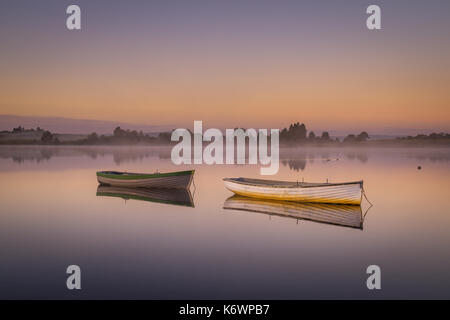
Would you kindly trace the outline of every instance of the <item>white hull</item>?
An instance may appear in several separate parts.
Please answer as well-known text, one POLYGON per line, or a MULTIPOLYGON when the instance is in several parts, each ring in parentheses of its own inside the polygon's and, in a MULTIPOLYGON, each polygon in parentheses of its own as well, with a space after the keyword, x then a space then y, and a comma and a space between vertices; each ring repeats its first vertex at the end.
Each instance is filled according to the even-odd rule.
POLYGON ((362 197, 362 182, 340 183, 325 183, 321 184, 281 182, 271 181, 264 182, 264 180, 239 178, 237 179, 224 179, 225 187, 236 194, 244 196, 262 199, 268 199, 286 201, 311 202, 324 203, 360 205, 362 197))

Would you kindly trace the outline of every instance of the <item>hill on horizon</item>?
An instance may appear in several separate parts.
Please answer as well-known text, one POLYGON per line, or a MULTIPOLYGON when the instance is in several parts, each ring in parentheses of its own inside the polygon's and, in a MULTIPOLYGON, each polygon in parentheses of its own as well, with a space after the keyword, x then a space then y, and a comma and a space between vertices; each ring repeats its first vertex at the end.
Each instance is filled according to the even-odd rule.
POLYGON ((17 116, 16 115, 0 115, 0 131, 10 131, 15 127, 21 126, 26 129, 30 129, 39 127, 45 130, 48 130, 55 133, 68 134, 88 134, 94 132, 98 134, 112 134, 113 130, 118 126, 125 129, 140 131, 146 133, 166 131, 170 131, 172 128, 168 126, 163 126, 142 124, 138 124, 116 121, 93 120, 83 119, 78 119, 58 117, 17 116))

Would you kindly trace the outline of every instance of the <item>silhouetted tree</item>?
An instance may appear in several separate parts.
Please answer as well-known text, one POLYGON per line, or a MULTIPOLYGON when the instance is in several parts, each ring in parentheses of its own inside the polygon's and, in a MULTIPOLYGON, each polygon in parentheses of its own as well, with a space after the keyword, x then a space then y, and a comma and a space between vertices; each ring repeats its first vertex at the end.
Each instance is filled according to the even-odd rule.
POLYGON ((328 132, 324 131, 326 132, 322 132, 321 139, 323 141, 328 141, 330 140, 330 136, 328 132))
POLYGON ((42 134, 41 139, 42 142, 47 144, 48 143, 52 143, 53 141, 53 135, 50 131, 46 131, 42 134))
POLYGON ((119 125, 118 127, 115 128, 113 132, 114 137, 122 137, 126 135, 126 131, 121 129, 119 125))
POLYGON ((356 136, 354 134, 350 134, 348 135, 346 136, 348 137, 345 137, 343 142, 347 143, 348 142, 354 142, 356 140, 356 136))
POLYGON ((367 132, 364 131, 360 133, 356 138, 357 141, 365 141, 370 138, 369 137, 369 136, 367 132))
POLYGON ((353 134, 349 134, 344 140, 345 143, 354 142, 363 142, 370 138, 367 132, 364 131, 362 132, 356 136, 353 134))
POLYGON ((171 142, 171 133, 169 132, 160 132, 158 136, 158 139, 160 142, 169 143, 171 142))
POLYGON ((290 124, 289 129, 284 128, 281 132, 280 135, 280 141, 286 142, 289 143, 300 143, 306 141, 307 137, 307 132, 306 127, 303 123, 301 124, 298 122, 294 124, 290 124))
POLYGON ((87 138, 87 142, 90 143, 97 143, 99 140, 99 138, 96 132, 92 132, 94 133, 89 134, 87 138))
POLYGON ((316 138, 316 136, 314 132, 312 131, 311 131, 308 136, 308 139, 312 141, 314 141, 316 138))

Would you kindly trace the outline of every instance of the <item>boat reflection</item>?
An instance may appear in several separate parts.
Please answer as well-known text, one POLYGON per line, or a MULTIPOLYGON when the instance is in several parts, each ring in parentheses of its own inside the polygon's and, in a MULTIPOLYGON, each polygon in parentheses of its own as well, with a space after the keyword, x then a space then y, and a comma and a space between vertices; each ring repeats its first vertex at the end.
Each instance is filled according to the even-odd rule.
POLYGON ((104 185, 98 185, 96 196, 118 197, 127 200, 131 199, 165 204, 194 207, 193 197, 188 189, 169 189, 147 188, 138 188, 116 187, 104 185))
POLYGON ((234 195, 227 199, 224 203, 223 209, 238 210, 261 213, 271 215, 292 218, 299 220, 306 220, 333 225, 359 229, 363 230, 363 216, 361 207, 352 205, 307 203, 303 203, 284 201, 266 200, 234 195))

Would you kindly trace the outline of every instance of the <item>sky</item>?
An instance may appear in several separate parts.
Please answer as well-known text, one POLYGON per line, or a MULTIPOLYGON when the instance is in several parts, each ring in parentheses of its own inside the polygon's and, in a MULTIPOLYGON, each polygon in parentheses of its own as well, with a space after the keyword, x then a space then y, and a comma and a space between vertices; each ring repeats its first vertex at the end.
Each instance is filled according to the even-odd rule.
POLYGON ((0 0, 0 114, 31 116, 59 117, 192 127, 194 120, 202 120, 205 127, 232 128, 236 127, 281 128, 299 120, 314 130, 367 130, 380 133, 387 129, 407 128, 450 132, 450 0, 345 1, 267 1, 263 0, 153 1, 60 0, 48 1, 0 0), (66 7, 74 3, 81 7, 81 30, 69 31, 66 27, 66 7), (381 7, 381 30, 371 31, 366 28, 366 7, 374 3, 381 7))

